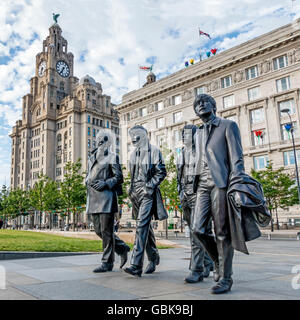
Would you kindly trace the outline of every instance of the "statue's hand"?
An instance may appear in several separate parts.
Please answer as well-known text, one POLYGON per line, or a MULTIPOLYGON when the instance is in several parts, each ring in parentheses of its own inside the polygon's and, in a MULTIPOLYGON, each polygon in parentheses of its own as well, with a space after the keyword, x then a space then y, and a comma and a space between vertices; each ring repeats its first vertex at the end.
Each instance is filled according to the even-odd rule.
POLYGON ((106 186, 106 182, 102 180, 98 180, 96 181, 91 185, 95 190, 100 191, 104 190, 106 186))

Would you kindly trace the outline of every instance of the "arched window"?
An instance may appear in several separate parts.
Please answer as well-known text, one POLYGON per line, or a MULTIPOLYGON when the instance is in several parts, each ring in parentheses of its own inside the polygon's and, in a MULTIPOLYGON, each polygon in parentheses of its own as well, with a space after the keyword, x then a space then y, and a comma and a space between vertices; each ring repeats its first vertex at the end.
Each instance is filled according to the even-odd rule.
POLYGON ((68 137, 68 135, 67 130, 64 134, 64 139, 65 141, 68 137))
POLYGON ((39 116, 41 113, 41 109, 39 107, 36 112, 36 116, 39 116))
POLYGON ((60 133, 59 135, 58 133, 57 138, 57 142, 60 142, 62 138, 60 133))

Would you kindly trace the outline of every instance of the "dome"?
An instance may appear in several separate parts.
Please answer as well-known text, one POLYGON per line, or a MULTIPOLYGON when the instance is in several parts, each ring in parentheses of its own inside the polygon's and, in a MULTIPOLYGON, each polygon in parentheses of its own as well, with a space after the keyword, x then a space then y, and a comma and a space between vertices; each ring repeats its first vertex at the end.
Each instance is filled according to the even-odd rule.
POLYGON ((87 75, 83 77, 82 77, 79 82, 79 85, 86 83, 89 83, 95 86, 96 86, 96 81, 91 76, 87 75))

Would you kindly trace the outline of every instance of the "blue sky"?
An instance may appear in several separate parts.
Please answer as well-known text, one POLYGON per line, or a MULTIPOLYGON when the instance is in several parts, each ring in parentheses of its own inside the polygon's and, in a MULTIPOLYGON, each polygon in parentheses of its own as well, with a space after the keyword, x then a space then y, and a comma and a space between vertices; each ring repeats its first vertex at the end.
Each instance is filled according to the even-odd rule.
MULTIPOLYGON (((61 13, 58 22, 63 31, 63 35, 68 41, 68 49, 75 55, 75 76, 80 77, 89 74, 102 84, 104 93, 112 96, 113 103, 119 103, 124 93, 138 88, 138 65, 153 65, 153 70, 158 79, 184 68, 184 62, 192 58, 199 62, 199 53, 206 59, 206 52, 213 48, 218 48, 218 53, 288 23, 300 16, 300 0, 294 1, 292 6, 292 0, 212 0, 206 1, 196 0, 58 0, 0 0, 0 169, 0 184, 9 183, 11 148, 9 134, 13 125, 21 116, 21 97, 29 92, 29 81, 35 71, 35 57, 42 49, 42 41, 48 36, 48 29, 52 23, 52 13, 61 13), (203 36, 199 39, 198 28, 211 35, 212 41, 203 36)), ((141 72, 141 85, 147 73, 141 72)))

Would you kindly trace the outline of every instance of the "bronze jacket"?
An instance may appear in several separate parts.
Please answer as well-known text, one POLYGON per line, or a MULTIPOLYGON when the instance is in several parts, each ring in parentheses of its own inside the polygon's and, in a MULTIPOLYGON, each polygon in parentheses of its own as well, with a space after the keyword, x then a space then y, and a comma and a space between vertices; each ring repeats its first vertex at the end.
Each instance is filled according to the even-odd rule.
POLYGON ((118 208, 117 189, 123 182, 123 177, 118 155, 112 153, 108 153, 104 158, 104 160, 99 163, 96 156, 97 152, 97 148, 91 152, 88 162, 87 174, 86 177, 85 182, 87 186, 87 195, 86 212, 87 214, 96 213, 109 213, 113 214, 118 212, 118 208), (98 180, 104 180, 107 185, 103 191, 98 191, 91 187, 90 184, 98 180))
MULTIPOLYGON (((146 180, 144 191, 146 196, 153 196, 153 204, 151 212, 156 220, 162 220, 167 219, 168 216, 164 206, 159 186, 166 176, 167 173, 162 155, 159 149, 155 146, 149 144, 145 161, 143 168, 146 180)), ((130 157, 129 168, 131 176, 131 186, 129 192, 129 197, 132 191, 133 192, 132 188, 134 179, 134 175, 136 163, 136 153, 137 152, 133 151, 130 157)), ((137 218, 138 214, 133 206, 132 212, 133 220, 137 218)))

